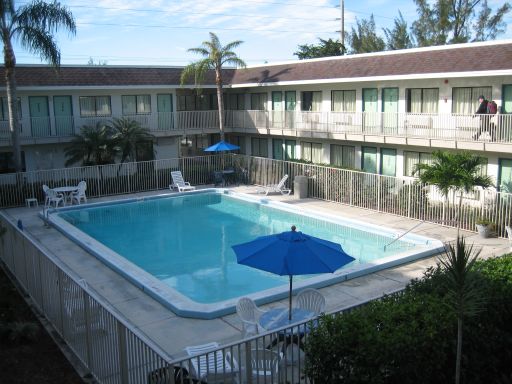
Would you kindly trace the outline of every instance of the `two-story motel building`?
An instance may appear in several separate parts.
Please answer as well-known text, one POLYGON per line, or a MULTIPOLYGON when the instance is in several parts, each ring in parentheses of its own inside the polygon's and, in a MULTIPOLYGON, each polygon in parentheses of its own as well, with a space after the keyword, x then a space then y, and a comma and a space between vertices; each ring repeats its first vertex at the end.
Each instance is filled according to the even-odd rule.
MULTIPOLYGON (((319 163, 334 164, 392 176, 411 176, 414 163, 429 161, 431 152, 437 149, 456 150, 468 149, 485 157, 488 162, 486 173, 495 178, 500 189, 506 191, 512 184, 512 41, 499 41, 424 48, 269 64, 224 71, 226 134, 230 142, 240 145, 241 153, 279 159, 304 159, 319 163), (497 102, 500 113, 485 120, 475 115, 480 95, 497 102)), ((199 95, 192 85, 180 86, 181 67, 83 66, 63 66, 57 71, 50 67, 18 65, 16 71, 19 102, 23 159, 27 171, 64 167, 64 149, 81 127, 117 117, 133 118, 149 129, 155 137, 153 147, 156 159, 202 154, 202 148, 218 140, 218 122, 217 101, 213 74, 207 79, 199 95)), ((0 172, 12 172, 12 154, 4 85, 0 105, 0 172)))

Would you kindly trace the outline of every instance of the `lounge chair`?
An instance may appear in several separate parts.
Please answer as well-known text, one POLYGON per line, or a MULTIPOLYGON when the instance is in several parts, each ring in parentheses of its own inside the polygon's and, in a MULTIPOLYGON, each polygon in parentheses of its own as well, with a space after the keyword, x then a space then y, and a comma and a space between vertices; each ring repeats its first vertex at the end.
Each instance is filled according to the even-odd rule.
POLYGON ((295 307, 307 310, 313 312, 317 316, 325 311, 325 297, 321 293, 316 290, 311 288, 307 288, 299 292, 296 298, 296 302, 295 307))
POLYGON ((172 171, 171 173, 171 177, 173 182, 169 187, 171 190, 175 188, 177 188, 179 192, 193 190, 195 190, 195 187, 190 185, 190 183, 184 181, 181 171, 172 171))
POLYGON ((510 245, 511 250, 512 252, 512 227, 510 226, 505 226, 508 237, 510 245))
POLYGON ((259 333, 259 326, 258 322, 260 315, 265 312, 261 310, 256 306, 253 300, 249 298, 244 297, 239 299, 236 306, 236 310, 242 322, 242 334, 244 338, 249 336, 253 336, 259 333))
POLYGON ((263 187, 258 190, 258 193, 263 193, 266 195, 271 192, 280 193, 283 195, 288 195, 291 193, 291 189, 285 187, 285 184, 289 176, 287 174, 283 176, 283 177, 278 184, 271 184, 263 187))
POLYGON ((254 383, 277 383, 281 382, 279 379, 279 364, 283 355, 284 354, 265 349, 251 349, 251 357, 252 379, 254 383))
POLYGON ((85 192, 87 188, 87 185, 85 181, 80 181, 77 187, 77 191, 72 193, 71 196, 71 202, 72 204, 74 200, 75 201, 79 204, 80 204, 82 200, 86 203, 87 203, 86 193, 85 192))
POLYGON ((228 351, 224 354, 223 350, 216 350, 221 346, 216 342, 206 344, 186 347, 185 350, 190 357, 191 376, 208 383, 238 383, 238 375, 239 369, 236 361, 228 351))

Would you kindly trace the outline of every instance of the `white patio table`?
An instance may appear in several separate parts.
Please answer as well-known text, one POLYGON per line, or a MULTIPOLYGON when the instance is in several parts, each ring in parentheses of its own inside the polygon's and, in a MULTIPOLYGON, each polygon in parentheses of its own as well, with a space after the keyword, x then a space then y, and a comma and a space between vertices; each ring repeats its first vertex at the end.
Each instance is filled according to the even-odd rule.
POLYGON ((64 204, 65 206, 68 200, 71 204, 71 197, 73 193, 78 191, 78 186, 64 186, 62 187, 57 187, 52 189, 57 192, 62 194, 64 197, 64 204))

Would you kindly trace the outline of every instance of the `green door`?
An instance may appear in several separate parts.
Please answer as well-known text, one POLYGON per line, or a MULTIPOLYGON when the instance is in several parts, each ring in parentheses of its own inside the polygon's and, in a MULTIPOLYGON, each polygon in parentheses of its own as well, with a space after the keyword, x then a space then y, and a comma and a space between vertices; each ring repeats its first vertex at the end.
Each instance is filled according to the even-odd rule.
POLYGON ((294 160, 295 158, 295 150, 296 144, 295 140, 285 140, 285 160, 289 161, 290 160, 294 160))
POLYGON ((43 137, 51 135, 50 123, 49 115, 48 100, 46 96, 40 96, 36 97, 32 96, 29 99, 29 107, 31 124, 32 136, 37 137, 43 137))
POLYGON ((283 140, 281 139, 274 139, 272 140, 273 150, 273 159, 282 160, 283 160, 284 156, 283 145, 283 140))
POLYGON ((172 130, 174 126, 173 112, 172 95, 170 94, 157 94, 157 103, 158 125, 158 130, 172 130))
POLYGON ((377 149, 374 147, 362 147, 362 162, 361 167, 364 172, 373 173, 377 173, 377 149))
POLYGON ((505 113, 509 114, 512 113, 512 85, 503 85, 502 96, 502 108, 501 113, 505 114, 505 113))
POLYGON ((396 150, 387 148, 381 148, 381 161, 380 166, 381 174, 385 176, 396 176, 396 150))
POLYGON ((501 192, 512 193, 512 159, 499 159, 499 164, 498 181, 499 191, 501 192))
POLYGON ((53 100, 55 121, 55 128, 57 136, 68 136, 74 134, 74 124, 72 106, 72 100, 71 96, 54 96, 53 100))
POLYGON ((283 96, 281 91, 273 91, 272 94, 272 117, 273 127, 278 128, 282 128, 284 119, 283 116, 284 105, 283 104, 283 96))
POLYGON ((387 134, 393 134, 397 133, 398 121, 398 88, 383 88, 382 93, 382 106, 383 118, 382 122, 383 128, 383 132, 387 134))
POLYGON ((295 125, 294 123, 295 121, 296 98, 296 91, 286 91, 285 94, 285 116, 286 128, 290 129, 294 129, 295 125))
POLYGON ((378 92, 376 88, 365 88, 362 90, 363 102, 363 128, 364 132, 371 132, 375 131, 378 124, 378 92))

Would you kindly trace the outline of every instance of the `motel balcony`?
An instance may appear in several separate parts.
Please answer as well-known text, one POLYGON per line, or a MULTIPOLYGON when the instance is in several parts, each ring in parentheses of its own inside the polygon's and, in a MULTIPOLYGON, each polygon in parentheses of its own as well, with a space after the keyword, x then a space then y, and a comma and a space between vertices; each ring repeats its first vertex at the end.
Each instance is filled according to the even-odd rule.
MULTIPOLYGON (((435 114, 375 112, 319 112, 285 111, 228 110, 225 113, 225 132, 324 139, 444 148, 453 148, 500 152, 512 150, 512 114, 484 115, 435 114)), ((218 112, 214 110, 208 111, 186 111, 124 116, 80 116, 24 117, 20 119, 22 144, 34 144, 70 141, 73 135, 78 134, 84 125, 94 126, 99 123, 110 123, 114 117, 124 117, 136 120, 144 127, 148 128, 157 137, 214 133, 218 132, 218 112)), ((0 145, 5 146, 11 144, 8 121, 0 121, 0 145)))

